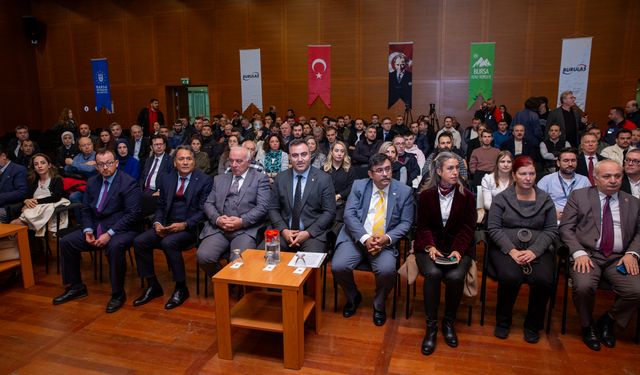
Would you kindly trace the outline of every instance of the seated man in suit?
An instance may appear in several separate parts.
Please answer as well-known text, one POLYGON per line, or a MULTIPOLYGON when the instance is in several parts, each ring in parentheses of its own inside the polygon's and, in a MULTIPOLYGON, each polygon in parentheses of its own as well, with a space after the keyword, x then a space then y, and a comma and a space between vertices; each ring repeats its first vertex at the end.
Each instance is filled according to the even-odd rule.
POLYGON ((256 248, 258 231, 264 224, 266 219, 270 196, 269 178, 264 174, 250 167, 251 157, 251 151, 243 147, 237 146, 230 149, 228 160, 230 165, 231 172, 215 176, 212 188, 204 204, 204 213, 208 219, 200 236, 202 241, 197 251, 198 262, 208 275, 212 275, 221 269, 219 258, 230 249, 238 249, 242 250, 256 248))
POLYGON ((564 210, 559 228, 562 241, 568 246, 573 262, 571 273, 573 281, 573 300, 576 307, 582 328, 583 341, 589 348, 596 351, 600 350, 600 342, 610 348, 615 347, 614 323, 626 327, 640 301, 640 279, 638 268, 638 259, 640 248, 640 201, 620 190, 623 174, 622 167, 616 161, 604 160, 595 164, 595 186, 574 191, 570 196, 564 210), (602 276, 610 283, 617 297, 611 309, 603 314, 594 327, 592 315, 596 290, 602 276), (616 269, 620 266, 624 266, 626 275, 616 269))
POLYGON ((149 155, 150 151, 150 142, 148 137, 143 136, 143 128, 139 125, 132 125, 130 129, 131 135, 131 142, 132 148, 131 153, 134 158, 140 161, 141 165, 144 164, 149 155))
POLYGON ((411 188, 393 179, 392 178, 392 161, 384 154, 376 154, 370 159, 368 171, 369 178, 355 181, 347 201, 344 214, 344 225, 338 236, 331 268, 336 281, 344 290, 347 300, 343 310, 343 317, 350 317, 354 315, 362 299, 354 281, 353 271, 359 263, 366 259, 370 262, 376 281, 376 293, 373 306, 374 307, 373 320, 375 325, 380 326, 386 322, 386 299, 396 280, 396 259, 398 252, 395 245, 411 228, 414 217, 414 200, 411 188))
POLYGON ((27 179, 27 169, 23 166, 9 160, 7 152, 4 147, 0 145, 0 223, 7 223, 10 218, 5 206, 16 203, 21 203, 25 198, 28 192, 27 179))
POLYGON ((329 175, 310 165, 310 153, 308 145, 302 140, 292 140, 289 145, 289 162, 293 167, 275 176, 269 208, 269 216, 273 228, 279 230, 281 237, 280 246, 283 251, 325 252, 326 232, 332 227, 336 212, 335 191, 332 179, 329 175))
POLYGON ((640 149, 632 149, 626 155, 623 167, 624 171, 624 175, 621 186, 621 190, 627 193, 632 195, 636 198, 640 198, 640 149))
POLYGON ((181 305, 189 296, 189 291, 186 285, 185 267, 182 252, 196 245, 196 230, 200 221, 204 220, 203 205, 211 189, 212 182, 210 177, 199 170, 195 169, 195 154, 190 146, 180 145, 176 150, 174 161, 174 165, 177 172, 166 174, 160 181, 158 186, 160 194, 154 219, 153 228, 146 231, 135 238, 134 245, 137 266, 140 277, 148 280, 148 287, 141 296, 133 301, 133 306, 141 306, 163 295, 163 290, 155 275, 153 253, 156 248, 162 249, 166 257, 176 285, 173 293, 165 305, 165 309, 172 309, 181 305))
POLYGON ((575 172, 588 178, 592 186, 595 184, 593 176, 594 167, 597 162, 606 159, 597 152, 598 148, 598 140, 597 136, 589 132, 586 132, 582 134, 580 142, 580 148, 582 152, 578 156, 578 160, 575 172))
POLYGON ((145 162, 142 175, 140 179, 140 185, 145 195, 159 196, 159 190, 160 180, 158 177, 165 173, 171 173, 173 170, 173 162, 170 154, 166 152, 167 146, 167 139, 163 135, 155 134, 150 138, 151 148, 152 152, 145 162))
POLYGON ((141 218, 141 193, 137 182, 128 175, 117 171, 118 161, 113 150, 103 149, 96 154, 96 164, 99 175, 89 179, 83 196, 82 219, 82 228, 68 234, 60 239, 60 248, 63 284, 68 285, 64 293, 54 298, 52 304, 57 305, 79 298, 87 296, 87 289, 81 278, 81 252, 103 248, 109 261, 112 295, 105 312, 112 313, 120 309, 126 301, 124 286, 126 267, 125 253, 138 233, 132 229, 141 218))
POLYGON ((510 151, 514 157, 520 155, 524 155, 529 156, 535 161, 539 161, 539 144, 532 144, 525 136, 525 126, 521 124, 515 124, 512 131, 512 137, 506 141, 502 143, 500 149, 510 151))

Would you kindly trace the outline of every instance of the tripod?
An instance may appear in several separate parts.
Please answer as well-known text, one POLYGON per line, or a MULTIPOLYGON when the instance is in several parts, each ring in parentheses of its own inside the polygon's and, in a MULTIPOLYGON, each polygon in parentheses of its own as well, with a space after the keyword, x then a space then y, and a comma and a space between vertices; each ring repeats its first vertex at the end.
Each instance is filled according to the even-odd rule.
POLYGON ((413 122, 413 118, 412 111, 410 106, 405 104, 405 108, 403 116, 403 123, 408 127, 413 122))

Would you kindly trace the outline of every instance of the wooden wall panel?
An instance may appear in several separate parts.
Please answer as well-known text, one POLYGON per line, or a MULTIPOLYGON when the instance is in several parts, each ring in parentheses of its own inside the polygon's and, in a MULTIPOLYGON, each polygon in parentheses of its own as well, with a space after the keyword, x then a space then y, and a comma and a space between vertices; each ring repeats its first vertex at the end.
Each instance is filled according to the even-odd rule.
POLYGON ((198 85, 212 84, 216 82, 218 68, 215 50, 216 44, 216 29, 212 26, 215 19, 215 10, 190 9, 184 13, 185 21, 186 56, 187 64, 187 70, 188 76, 192 79, 191 84, 198 85))
POLYGON ((529 95, 545 95, 555 104, 562 38, 586 35, 594 37, 587 110, 598 123, 605 124, 608 106, 620 105, 633 96, 636 81, 640 76, 640 3, 635 0, 615 0, 604 2, 557 0, 483 0, 471 3, 464 0, 392 0, 386 1, 350 0, 105 0, 100 2, 65 0, 32 0, 23 2, 5 2, 0 5, 0 44, 4 50, 20 50, 15 58, 0 61, 1 85, 7 99, 0 109, 0 120, 42 117, 37 123, 45 127, 54 122, 62 106, 74 106, 79 119, 104 124, 115 120, 127 124, 133 123, 138 111, 152 97, 158 97, 164 109, 166 85, 177 85, 181 76, 190 76, 192 85, 209 85, 211 112, 229 112, 240 107, 239 49, 261 48, 262 57, 264 106, 275 104, 280 113, 293 106, 299 114, 318 116, 325 114, 336 116, 345 112, 367 118, 375 111, 381 116, 401 114, 405 107, 400 103, 387 111, 386 57, 389 41, 414 41, 414 116, 428 111, 428 103, 436 103, 438 114, 456 114, 464 123, 472 116, 474 108, 466 110, 469 44, 474 41, 496 41, 496 71, 493 96, 515 114, 529 95), (307 44, 332 44, 333 107, 329 111, 319 102, 307 108, 306 49, 307 44), (95 113, 88 58, 100 56, 109 58, 115 114, 95 113), (47 24, 47 40, 37 49, 24 48, 20 15, 31 13, 47 24), (13 107, 22 109, 20 115, 8 115, 13 107), (81 110, 88 102, 93 110, 89 114, 81 110))
POLYGON ((156 83, 156 70, 155 47, 153 41, 153 17, 142 17, 138 18, 126 17, 125 30, 127 36, 126 41, 128 68, 128 83, 134 85, 152 85, 156 83))
POLYGON ((184 42, 183 33, 184 20, 178 12, 157 14, 154 18, 153 28, 154 34, 154 43, 156 47, 155 53, 158 69, 158 81, 167 85, 174 84, 178 84, 178 78, 184 76, 186 72, 185 55, 182 47, 184 42))
MULTIPOLYGON (((100 22, 99 26, 100 32, 100 37, 99 50, 93 55, 88 58, 108 58, 109 78, 110 84, 116 86, 128 84, 128 77, 127 68, 129 65, 126 52, 128 41, 126 37, 124 19, 108 19, 100 22)), ((88 74, 81 75, 84 80, 88 79, 87 85, 92 87, 93 83, 91 76, 91 68, 89 60, 85 57, 81 63, 82 68, 89 67, 88 74)))
MULTIPOLYGON (((441 26, 441 21, 439 15, 441 8, 441 2, 437 0, 429 0, 431 1, 413 2, 406 2, 402 3, 402 14, 400 32, 400 38, 404 41, 414 41, 413 59, 415 64, 413 67, 413 77, 414 85, 422 80, 431 80, 440 78, 440 53, 441 36, 440 32, 441 26)), ((430 94, 435 98, 437 91, 430 94)))

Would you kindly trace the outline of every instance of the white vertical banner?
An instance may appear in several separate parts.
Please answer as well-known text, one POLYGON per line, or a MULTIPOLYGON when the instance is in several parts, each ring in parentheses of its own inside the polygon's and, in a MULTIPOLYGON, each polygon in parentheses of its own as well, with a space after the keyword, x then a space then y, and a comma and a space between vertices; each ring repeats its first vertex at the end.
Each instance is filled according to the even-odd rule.
POLYGON ((260 49, 251 49, 249 50, 240 50, 240 67, 241 81, 242 103, 242 109, 243 113, 252 103, 261 111, 263 110, 262 97, 261 65, 260 54, 260 49))
POLYGON ((563 39, 562 48, 562 54, 559 78, 558 97, 557 105, 560 106, 560 93, 571 90, 576 98, 576 105, 583 110, 585 110, 586 102, 591 49, 592 41, 592 37, 577 38, 563 39))

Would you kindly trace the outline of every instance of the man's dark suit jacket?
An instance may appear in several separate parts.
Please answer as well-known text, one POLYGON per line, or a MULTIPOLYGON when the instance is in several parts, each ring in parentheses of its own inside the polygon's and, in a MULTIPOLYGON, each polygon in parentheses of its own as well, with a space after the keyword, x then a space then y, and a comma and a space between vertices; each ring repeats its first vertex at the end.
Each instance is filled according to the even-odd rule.
MULTIPOLYGON (((535 161, 539 161, 539 145, 533 145, 525 139, 523 138, 522 155, 526 155, 531 157, 535 161)), ((510 137, 508 140, 502 143, 500 149, 503 150, 509 150, 515 158, 515 142, 513 137, 510 137)))
MULTIPOLYGON (((601 205, 597 187, 591 187, 576 190, 571 193, 562 214, 559 230, 562 241, 568 246, 570 254, 583 249, 591 256, 594 251, 601 232, 601 205)), ((627 193, 620 191, 618 195, 620 215, 620 221, 623 249, 624 251, 631 250, 637 251, 640 247, 640 201, 627 193)))
MULTIPOLYGON (((170 173, 174 171, 173 164, 173 158, 169 154, 165 152, 161 161, 156 178, 156 189, 157 191, 161 181, 160 176, 161 174, 170 173)), ((149 174, 155 158, 155 154, 147 158, 144 164, 143 172, 139 181, 140 187, 144 190, 147 177, 149 174)))
MULTIPOLYGON (((589 177, 588 176, 588 167, 587 162, 586 162, 584 153, 580 153, 577 159, 577 165, 575 171, 578 174, 589 177)), ((594 165, 599 161, 607 159, 596 152, 596 160, 594 160, 594 165)))
MULTIPOLYGON (((187 219, 186 217, 187 230, 194 232, 199 222, 205 219, 203 208, 204 203, 212 187, 212 178, 196 168, 192 173, 187 187, 184 193, 184 196, 187 207, 187 219)), ((179 184, 178 171, 173 171, 175 172, 164 175, 157 185, 160 191, 160 195, 157 201, 157 207, 154 219, 154 222, 158 222, 164 226, 172 224, 168 220, 170 216, 170 210, 179 184)))
POLYGON ((465 188, 465 196, 456 188, 448 220, 445 226, 442 225, 442 220, 439 194, 437 188, 431 188, 420 193, 418 197, 415 244, 416 251, 423 251, 427 247, 434 246, 445 255, 456 250, 462 255, 468 255, 473 259, 475 255, 474 239, 477 217, 475 206, 475 197, 473 193, 465 188))
POLYGON ((378 140, 382 140, 382 142, 386 142, 389 141, 389 142, 393 141, 393 138, 398 134, 392 129, 387 133, 386 137, 383 137, 384 131, 382 127, 379 127, 377 130, 377 138, 378 140))
POLYGON ((117 171, 108 192, 107 197, 101 212, 97 211, 98 200, 103 183, 103 177, 99 175, 90 178, 87 182, 86 189, 83 195, 82 220, 83 224, 83 228, 92 228, 95 235, 98 224, 101 224, 103 233, 111 229, 117 234, 134 230, 136 224, 139 222, 142 210, 141 205, 142 195, 137 181, 121 171, 117 171))
POLYGON ((412 102, 412 73, 404 70, 402 78, 400 82, 398 82, 397 77, 397 71, 389 72, 389 94, 388 107, 391 107, 398 99, 402 99, 407 106, 411 108, 412 102))
MULTIPOLYGON (((310 234, 311 238, 316 238, 322 241, 326 240, 326 232, 333 224, 336 212, 335 193, 333 182, 329 175, 311 166, 310 168, 302 198, 302 206, 300 218, 305 230, 310 234)), ((269 217, 274 228, 279 230, 288 229, 294 203, 293 195, 295 187, 293 185, 293 167, 278 174, 274 180, 269 211, 269 217)))
POLYGON ((14 203, 22 202, 25 198, 28 192, 27 176, 27 170, 25 167, 14 162, 10 162, 10 163, 0 177, 0 207, 3 206, 14 203))

